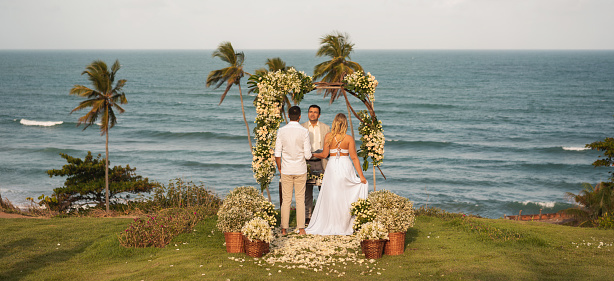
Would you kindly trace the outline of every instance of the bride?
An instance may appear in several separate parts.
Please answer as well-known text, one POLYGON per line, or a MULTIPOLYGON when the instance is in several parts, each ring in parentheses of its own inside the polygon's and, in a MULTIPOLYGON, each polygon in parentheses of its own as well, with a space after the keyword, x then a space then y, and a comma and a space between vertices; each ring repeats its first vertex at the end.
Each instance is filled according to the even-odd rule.
POLYGON ((368 193, 368 184, 362 172, 356 151, 354 138, 346 134, 348 126, 346 116, 340 112, 335 118, 331 127, 331 132, 326 135, 322 153, 312 154, 316 157, 323 158, 330 156, 323 178, 321 189, 310 223, 305 230, 307 234, 328 235, 351 235, 353 231, 353 219, 350 213, 351 204, 361 198, 366 198, 368 193))

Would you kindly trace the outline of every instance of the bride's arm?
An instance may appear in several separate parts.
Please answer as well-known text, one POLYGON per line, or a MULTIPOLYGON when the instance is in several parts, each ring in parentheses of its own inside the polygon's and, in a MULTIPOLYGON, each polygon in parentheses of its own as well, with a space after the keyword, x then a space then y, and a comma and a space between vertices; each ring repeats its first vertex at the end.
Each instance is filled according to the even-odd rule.
POLYGON ((313 153, 312 155, 315 157, 322 159, 324 159, 329 156, 329 149, 330 151, 329 142, 329 138, 331 137, 330 133, 327 133, 325 137, 325 139, 323 147, 323 151, 320 153, 313 153))
POLYGON ((360 178, 361 182, 363 184, 367 183, 367 181, 363 174, 362 168, 359 161, 356 150, 356 147, 354 139, 351 136, 347 135, 350 140, 349 146, 348 151, 349 149, 349 155, 360 178))

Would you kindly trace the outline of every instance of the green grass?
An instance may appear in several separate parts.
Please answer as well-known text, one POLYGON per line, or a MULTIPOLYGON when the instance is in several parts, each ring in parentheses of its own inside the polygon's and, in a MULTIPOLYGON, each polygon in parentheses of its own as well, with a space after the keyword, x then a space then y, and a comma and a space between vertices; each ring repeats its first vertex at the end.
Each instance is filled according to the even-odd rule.
POLYGON ((406 252, 399 256, 385 256, 377 261, 376 269, 369 275, 361 275, 365 268, 348 264, 345 277, 339 278, 325 275, 325 273, 256 265, 252 259, 242 254, 226 254, 223 235, 215 229, 215 217, 198 224, 193 232, 179 235, 165 248, 126 249, 120 246, 117 237, 132 219, 78 217, 46 219, 0 219, 0 280, 235 280, 317 280, 321 279, 366 280, 448 279, 455 280, 610 280, 614 273, 614 231, 569 227, 533 222, 518 222, 501 220, 475 219, 476 223, 469 224, 460 219, 444 220, 437 217, 417 216, 415 227, 406 234, 406 252), (245 257, 245 262, 232 261, 229 257, 245 257), (598 249, 599 241, 607 244, 598 249), (488 235, 493 233, 503 233, 506 235, 488 235))

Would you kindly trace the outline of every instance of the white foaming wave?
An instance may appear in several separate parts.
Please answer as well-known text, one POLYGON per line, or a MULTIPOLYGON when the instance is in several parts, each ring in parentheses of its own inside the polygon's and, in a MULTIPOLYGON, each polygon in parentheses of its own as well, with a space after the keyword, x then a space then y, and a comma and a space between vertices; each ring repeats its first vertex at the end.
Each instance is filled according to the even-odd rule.
POLYGON ((540 202, 524 201, 525 202, 521 202, 525 205, 532 204, 530 203, 538 205, 544 208, 552 208, 554 207, 556 202, 552 201, 553 202, 540 202))
POLYGON ((563 150, 572 151, 582 151, 590 149, 591 148, 581 147, 562 147, 563 150))
POLYGON ((63 121, 39 121, 33 120, 21 119, 20 122, 20 124, 27 126, 43 126, 47 127, 52 126, 63 124, 63 121))

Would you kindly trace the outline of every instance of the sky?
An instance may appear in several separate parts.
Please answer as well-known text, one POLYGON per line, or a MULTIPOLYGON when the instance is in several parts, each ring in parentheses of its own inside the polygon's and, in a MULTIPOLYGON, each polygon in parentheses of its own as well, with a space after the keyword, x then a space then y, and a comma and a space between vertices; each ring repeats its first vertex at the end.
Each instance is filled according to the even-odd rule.
POLYGON ((335 31, 348 33, 356 49, 610 49, 614 49, 614 0, 370 0, 302 0, 237 0, 233 1, 183 0, 0 0, 0 49, 215 49, 222 41, 230 41, 236 49, 318 49, 321 37, 335 31))

